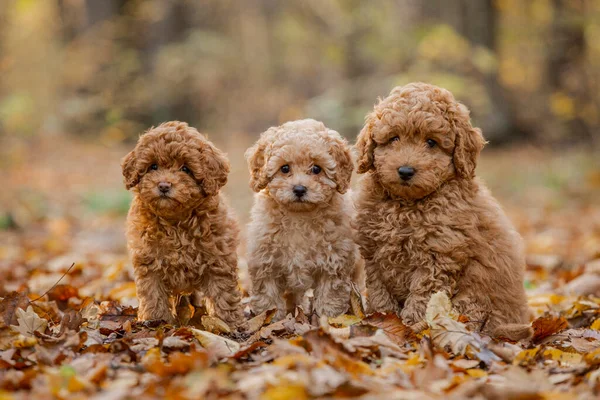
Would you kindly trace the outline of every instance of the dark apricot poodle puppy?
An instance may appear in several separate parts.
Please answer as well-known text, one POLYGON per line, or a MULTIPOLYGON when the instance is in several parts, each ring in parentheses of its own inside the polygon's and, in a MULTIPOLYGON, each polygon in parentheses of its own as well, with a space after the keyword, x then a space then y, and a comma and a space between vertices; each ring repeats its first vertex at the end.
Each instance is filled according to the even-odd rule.
POLYGON ((477 158, 485 142, 480 130, 471 126, 468 108, 456 101, 449 91, 429 84, 414 83, 401 87, 396 87, 387 98, 380 101, 368 116, 356 144, 358 152, 358 172, 367 174, 361 182, 355 223, 358 230, 358 242, 366 264, 368 301, 372 311, 397 312, 408 325, 423 321, 428 301, 433 293, 443 290, 450 297, 455 308, 490 334, 518 339, 530 336, 529 315, 523 283, 525 261, 522 240, 484 184, 474 176, 477 158))
POLYGON ((134 269, 136 286, 139 303, 138 317, 142 320, 164 320, 171 323, 175 322, 174 299, 177 294, 190 293, 196 301, 205 295, 209 303, 207 308, 232 326, 237 326, 243 321, 238 284, 236 248, 238 244, 238 226, 218 190, 225 184, 230 167, 226 156, 195 129, 182 122, 172 121, 151 129, 141 136, 135 148, 121 161, 127 189, 132 189, 134 196, 127 220, 127 236, 134 269))

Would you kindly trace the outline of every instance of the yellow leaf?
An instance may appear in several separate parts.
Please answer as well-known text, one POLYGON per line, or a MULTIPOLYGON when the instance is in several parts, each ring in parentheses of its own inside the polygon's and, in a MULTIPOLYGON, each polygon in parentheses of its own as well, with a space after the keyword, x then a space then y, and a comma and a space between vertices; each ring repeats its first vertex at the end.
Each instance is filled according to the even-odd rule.
POLYGON ((477 378, 487 377, 488 373, 480 369, 469 369, 465 372, 472 377, 477 378))
POLYGON ((526 364, 534 358, 537 354, 539 350, 539 348, 534 348, 532 349, 524 350, 518 353, 515 358, 513 362, 514 365, 517 365, 526 364))
POLYGON ((568 120, 573 118, 575 114, 575 104, 573 99, 566 94, 562 92, 557 92, 552 94, 550 98, 550 106, 553 113, 557 116, 563 119, 568 120))
POLYGON ((86 387, 85 383, 75 376, 72 376, 69 380, 67 386, 67 390, 72 393, 74 392, 78 392, 84 390, 86 387))
POLYGON ((544 351, 543 355, 547 359, 551 359, 559 362, 563 365, 567 365, 578 364, 583 360, 582 355, 576 353, 572 353, 564 352, 560 350, 553 348, 549 348, 544 351))
POLYGON ((592 351, 588 353, 584 356, 585 361, 589 364, 592 365, 596 365, 600 364, 600 348, 597 349, 592 351))
POLYGON ((0 400, 13 400, 14 398, 14 396, 10 393, 3 390, 0 390, 0 400))
POLYGON ((361 321, 362 320, 361 318, 354 315, 350 315, 345 314, 335 317, 330 317, 328 320, 329 324, 332 325, 350 326, 355 324, 361 321))
POLYGON ((38 343, 38 342, 37 338, 28 336, 20 335, 12 343, 15 348, 27 348, 32 347, 38 343))
POLYGON ((560 304, 567 298, 564 296, 555 294, 551 294, 549 299, 551 304, 556 305, 560 304))
POLYGON ((598 319, 596 319, 592 324, 590 328, 594 330, 600 330, 600 318, 598 319))
POLYGON ((286 400, 290 399, 301 400, 308 398, 305 388, 301 385, 291 385, 287 384, 289 385, 284 385, 271 387, 266 390, 261 397, 262 400, 286 400))
POLYGON ((415 366, 419 364, 421 362, 419 354, 414 353, 406 362, 406 365, 411 365, 415 366))
POLYGON ((109 292, 108 297, 113 300, 121 300, 124 298, 136 298, 136 289, 135 282, 127 282, 122 284, 115 287, 109 292))
POLYGON ((298 365, 309 366, 314 364, 316 361, 307 355, 301 354, 294 354, 292 355, 288 355, 280 357, 275 359, 272 364, 286 369, 289 369, 298 365))

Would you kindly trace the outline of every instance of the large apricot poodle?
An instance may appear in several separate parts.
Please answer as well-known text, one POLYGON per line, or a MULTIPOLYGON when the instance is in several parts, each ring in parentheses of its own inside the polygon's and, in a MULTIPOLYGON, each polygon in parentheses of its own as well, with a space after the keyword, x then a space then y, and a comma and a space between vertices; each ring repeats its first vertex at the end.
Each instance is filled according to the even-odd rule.
POLYGON ((230 165, 225 155, 195 129, 182 122, 166 122, 141 136, 135 148, 121 162, 127 189, 132 189, 134 196, 127 220, 127 237, 135 274, 135 280, 139 304, 138 317, 142 320, 163 320, 175 323, 174 304, 175 296, 182 293, 191 293, 195 299, 206 296, 210 307, 221 318, 231 325, 236 326, 243 322, 238 285, 236 248, 238 244, 238 226, 218 191, 226 183, 230 165))
POLYGON ((248 265, 252 282, 253 310, 257 313, 270 309, 278 308, 276 318, 282 318, 290 307, 305 304, 303 297, 308 289, 314 289, 314 309, 319 315, 336 316, 348 310, 352 281, 359 256, 350 227, 351 201, 347 192, 353 168, 350 149, 345 140, 336 132, 327 128, 320 122, 309 119, 291 122, 272 128, 263 133, 257 143, 246 152, 251 176, 250 186, 256 193, 248 231, 248 265))
POLYGON ((358 172, 366 174, 361 182, 355 223, 358 230, 358 241, 366 266, 368 301, 373 311, 398 312, 405 322, 412 325, 423 320, 430 295, 438 291, 445 291, 451 298, 455 308, 487 333, 518 339, 530 336, 529 315, 523 284, 524 256, 522 240, 486 187, 475 175, 478 156, 485 142, 480 130, 471 126, 468 108, 456 101, 449 91, 429 84, 415 83, 393 89, 390 95, 379 102, 368 116, 357 141, 358 172))

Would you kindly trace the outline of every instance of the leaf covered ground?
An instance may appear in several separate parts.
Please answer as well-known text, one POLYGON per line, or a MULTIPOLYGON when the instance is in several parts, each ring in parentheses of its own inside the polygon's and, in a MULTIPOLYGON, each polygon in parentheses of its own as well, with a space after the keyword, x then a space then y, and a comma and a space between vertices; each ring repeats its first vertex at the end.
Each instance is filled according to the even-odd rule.
MULTIPOLYGON (((70 160, 77 165, 91 165, 90 161, 105 162, 112 166, 105 172, 96 166, 89 175, 70 165, 44 170, 44 156, 9 171, 8 182, 18 188, 15 197, 0 199, 10 213, 5 213, 0 243, 0 399, 23 398, 90 398, 109 399, 132 398, 173 398, 296 399, 333 397, 357 397, 389 399, 504 398, 558 399, 595 398, 600 395, 600 171, 590 156, 568 158, 569 170, 560 167, 566 161, 551 154, 528 152, 492 154, 480 169, 524 237, 527 246, 528 264, 525 283, 533 315, 534 338, 520 343, 492 339, 479 333, 476 325, 454 313, 450 302, 442 294, 433 296, 428 308, 427 328, 417 336, 392 315, 363 315, 360 292, 353 292, 352 307, 354 314, 331 319, 319 318, 297 309, 282 321, 272 322, 272 312, 250 317, 248 332, 234 334, 223 322, 181 300, 177 311, 182 326, 136 322, 135 288, 124 244, 121 194, 112 195, 109 189, 119 186, 118 158, 122 150, 90 160, 85 148, 78 148, 70 160)), ((246 187, 243 174, 229 186, 246 187)), ((244 289, 248 286, 242 257, 241 282, 244 289)))

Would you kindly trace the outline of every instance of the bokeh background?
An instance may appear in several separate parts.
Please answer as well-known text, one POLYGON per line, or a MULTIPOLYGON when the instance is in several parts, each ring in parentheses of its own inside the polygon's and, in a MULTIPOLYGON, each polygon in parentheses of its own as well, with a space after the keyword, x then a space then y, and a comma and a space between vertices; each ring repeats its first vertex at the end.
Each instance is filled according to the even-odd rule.
MULTIPOLYGON (((600 0, 310 0, 296 1, 274 0, 0 0, 0 210, 0 264, 3 273, 18 274, 15 264, 32 268, 70 265, 71 261, 97 259, 98 265, 110 264, 113 257, 126 261, 123 225, 130 198, 122 185, 119 161, 133 146, 138 135, 151 126, 173 118, 190 122, 229 154, 233 168, 226 191, 243 224, 247 219, 252 200, 243 153, 264 129, 289 120, 308 117, 320 119, 353 142, 367 112, 396 85, 422 80, 446 87, 471 108, 474 124, 481 127, 490 143, 483 153, 478 171, 507 210, 527 242, 530 267, 580 266, 600 255, 600 0)), ((28 285, 35 290, 55 281, 54 276, 28 285)))

